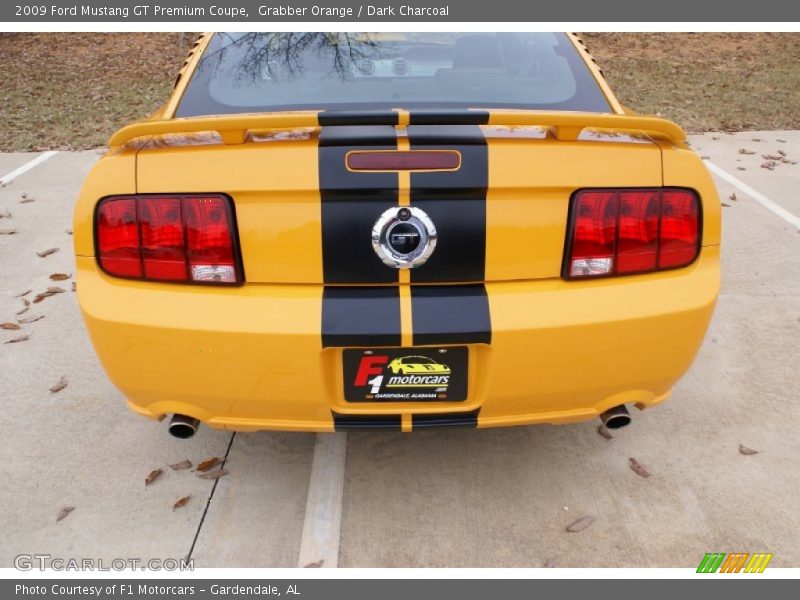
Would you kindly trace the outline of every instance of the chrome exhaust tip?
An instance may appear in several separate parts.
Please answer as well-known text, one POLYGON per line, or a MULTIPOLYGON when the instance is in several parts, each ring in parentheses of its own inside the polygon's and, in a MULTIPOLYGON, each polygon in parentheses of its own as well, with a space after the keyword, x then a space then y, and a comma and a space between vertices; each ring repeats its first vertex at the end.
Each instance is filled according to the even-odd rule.
POLYGON ((601 414, 600 419, 603 424, 603 426, 610 430, 614 430, 623 428, 627 426, 631 423, 632 419, 624 404, 616 406, 601 414))
POLYGON ((170 421, 168 429, 170 434, 174 437, 181 439, 188 439, 194 436, 198 429, 200 424, 199 420, 185 415, 178 414, 174 414, 170 421))

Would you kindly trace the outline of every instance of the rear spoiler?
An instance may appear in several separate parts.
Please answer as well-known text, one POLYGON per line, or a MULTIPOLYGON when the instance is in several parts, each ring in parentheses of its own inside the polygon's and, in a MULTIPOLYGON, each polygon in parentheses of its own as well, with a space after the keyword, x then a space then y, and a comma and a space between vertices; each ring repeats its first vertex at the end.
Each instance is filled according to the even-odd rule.
MULTIPOLYGON (((316 127, 323 125, 398 125, 400 115, 397 111, 315 112, 286 112, 138 121, 122 128, 109 139, 109 146, 118 147, 136 138, 155 135, 218 132, 224 144, 243 144, 249 131, 316 127)), ((477 111, 413 111, 411 124, 439 125, 482 124, 500 126, 534 126, 551 128, 557 140, 575 141, 585 128, 626 132, 640 132, 678 144, 685 142, 686 135, 682 128, 672 122, 662 118, 633 115, 505 110, 477 111)))

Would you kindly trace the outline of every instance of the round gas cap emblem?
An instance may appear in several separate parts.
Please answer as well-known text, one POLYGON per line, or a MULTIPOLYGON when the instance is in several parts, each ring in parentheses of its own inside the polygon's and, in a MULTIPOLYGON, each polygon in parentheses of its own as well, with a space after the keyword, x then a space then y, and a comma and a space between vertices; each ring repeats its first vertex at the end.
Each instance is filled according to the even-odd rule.
POLYGON ((372 244, 376 253, 386 265, 396 268, 411 268, 424 264, 432 254, 436 246, 437 234, 432 221, 424 211, 414 207, 394 207, 383 212, 373 227, 372 234, 372 244))

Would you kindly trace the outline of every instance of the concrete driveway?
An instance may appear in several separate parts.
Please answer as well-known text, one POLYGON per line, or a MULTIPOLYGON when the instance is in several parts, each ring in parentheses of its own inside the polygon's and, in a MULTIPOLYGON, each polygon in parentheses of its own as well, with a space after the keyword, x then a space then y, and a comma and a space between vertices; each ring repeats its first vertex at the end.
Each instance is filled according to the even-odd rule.
POLYGON ((73 203, 83 178, 99 155, 97 151, 57 153, 22 174, 18 170, 38 155, 0 154, 0 177, 18 172, 0 191, 0 230, 17 229, 16 235, 0 234, 0 322, 15 322, 24 302, 15 295, 31 288, 30 299, 54 284, 67 290, 33 305, 20 317, 44 316, 18 330, 0 330, 0 453, 3 457, 0 491, 0 567, 13 566, 15 555, 41 553, 64 558, 193 558, 196 567, 304 566, 393 567, 430 566, 695 567, 706 552, 774 552, 773 566, 800 566, 800 435, 800 220, 800 136, 797 131, 693 135, 692 146, 712 162, 724 207, 723 288, 713 323, 696 363, 665 405, 634 415, 634 424, 608 440, 597 434, 597 423, 471 431, 461 430, 313 435, 280 433, 234 434, 204 429, 189 442, 169 438, 165 424, 145 420, 128 411, 121 396, 106 379, 89 342, 71 288, 72 280, 50 281, 51 273, 74 273, 69 228, 73 203), (193 469, 173 471, 167 466, 188 459, 195 465, 210 457, 223 457, 229 474, 215 482, 199 478, 193 469), (581 533, 566 533, 565 526, 583 515, 594 515, 595 522, 581 533), (632 456, 653 474, 642 478, 628 466, 632 456), (164 473, 147 487, 144 478, 159 467, 164 473), (48 390, 64 376, 69 385, 55 394, 48 390), (739 444, 761 451, 750 456, 740 453, 739 444), (53 247, 60 250, 41 259, 36 252, 53 247), (188 495, 188 504, 173 511, 173 503, 188 495), (4 344, 21 335, 30 335, 26 341, 4 344), (63 507, 75 509, 58 522, 63 507))

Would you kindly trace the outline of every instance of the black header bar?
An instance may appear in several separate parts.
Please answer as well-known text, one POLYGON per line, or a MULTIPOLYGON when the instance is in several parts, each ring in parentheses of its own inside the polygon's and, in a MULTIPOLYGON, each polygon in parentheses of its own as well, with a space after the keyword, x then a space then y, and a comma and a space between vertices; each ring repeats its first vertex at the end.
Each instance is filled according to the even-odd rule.
POLYGON ((800 3, 784 0, 726 0, 672 0, 668 2, 633 0, 463 0, 389 0, 367 3, 354 0, 34 0, 3 0, 0 4, 0 23, 125 22, 225 22, 258 23, 281 22, 486 22, 632 22, 775 23, 800 21, 800 3))

